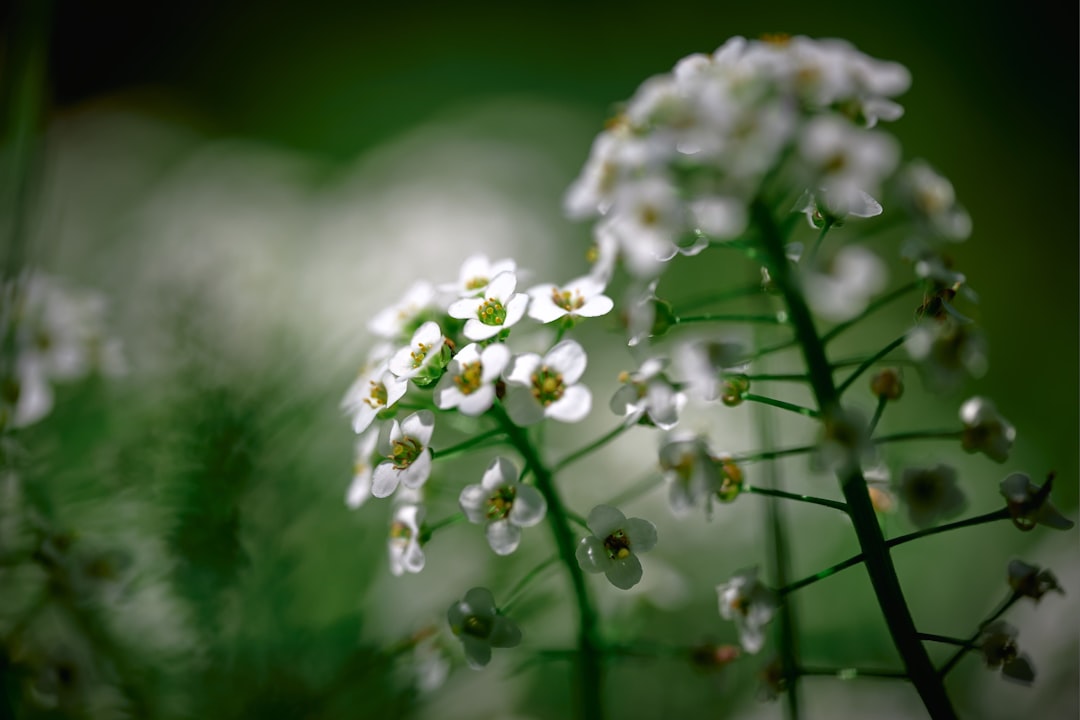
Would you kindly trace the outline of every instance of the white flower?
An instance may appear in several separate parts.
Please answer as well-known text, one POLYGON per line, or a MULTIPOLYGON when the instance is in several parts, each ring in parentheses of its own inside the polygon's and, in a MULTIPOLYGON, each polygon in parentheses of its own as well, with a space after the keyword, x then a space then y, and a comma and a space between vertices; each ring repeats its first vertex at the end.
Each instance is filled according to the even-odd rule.
POLYGON ((685 382, 688 395, 693 398, 710 402, 720 398, 721 376, 733 372, 741 367, 747 355, 747 349, 740 343, 733 340, 724 340, 700 339, 680 343, 674 352, 673 360, 681 380, 685 382))
POLYGON ((971 234, 972 226, 970 217, 966 211, 956 203, 955 193, 952 184, 923 161, 917 160, 912 162, 905 168, 902 178, 903 183, 912 211, 934 237, 938 237, 953 241, 964 241, 971 234))
POLYGON ((505 401, 506 410, 512 420, 519 425, 531 425, 547 417, 563 422, 578 422, 588 414, 591 408, 591 393, 587 387, 577 384, 583 374, 587 364, 587 357, 581 345, 572 340, 563 340, 552 348, 541 358, 538 354, 528 353, 516 356, 505 374, 505 379, 509 385, 505 401))
POLYGON ((972 397, 960 407, 960 417, 965 426, 962 435, 962 447, 967 452, 972 453, 980 451, 999 463, 1006 462, 1016 436, 1015 427, 999 414, 991 401, 981 397, 972 397))
POLYGON ((866 309, 872 297, 884 289, 887 277, 886 267, 882 260, 870 250, 858 245, 847 245, 836 253, 826 272, 806 271, 803 276, 803 285, 807 300, 814 312, 830 321, 841 322, 853 318, 866 309))
POLYGON ((418 573, 424 568, 425 558, 420 542, 422 521, 425 513, 423 506, 414 504, 402 504, 395 509, 391 526, 388 545, 390 569, 393 575, 400 576, 404 573, 418 573))
POLYGON ((939 517, 947 519, 960 513, 966 506, 966 498, 956 483, 957 479, 956 471, 943 463, 931 468, 908 468, 903 472, 899 489, 900 498, 906 504, 911 522, 918 527, 926 527, 935 523, 939 517))
POLYGON ((379 412, 393 406, 406 392, 408 385, 407 379, 397 377, 389 371, 387 362, 383 361, 362 369, 360 374, 347 391, 341 403, 341 407, 345 414, 351 417, 354 432, 358 434, 364 432, 371 424, 379 412))
POLYGON ((659 464, 663 472, 663 477, 669 484, 669 499, 672 511, 679 516, 685 515, 700 499, 705 498, 711 503, 711 497, 723 488, 723 478, 720 469, 714 461, 708 444, 704 437, 678 432, 671 435, 661 447, 659 453, 659 464))
POLYGON ((667 358, 649 358, 642 363, 638 370, 632 373, 622 373, 619 378, 622 385, 611 399, 610 406, 613 412, 624 417, 629 424, 637 423, 646 413, 651 424, 664 430, 670 430, 678 423, 679 415, 687 400, 685 394, 676 390, 662 374, 668 363, 667 358))
POLYGON ((374 468, 372 463, 379 435, 378 429, 370 428, 357 438, 355 446, 355 458, 353 479, 346 493, 346 503, 349 508, 356 509, 363 505, 371 496, 372 481, 374 468))
MULTIPOLYGON (((849 199, 849 203, 843 216, 836 216, 828 209, 828 204, 821 201, 815 193, 806 190, 793 209, 794 212, 800 212, 804 213, 810 226, 815 229, 823 228, 827 220, 835 226, 841 226, 847 217, 853 217, 864 218, 875 217, 882 214, 883 209, 880 203, 864 191, 859 190, 849 199)), ((819 191, 823 198, 825 191, 819 191)))
POLYGON ((435 288, 427 281, 418 281, 410 287, 402 299, 397 303, 378 312, 371 320, 368 325, 369 330, 375 335, 392 340, 403 339, 423 312, 433 307, 436 299, 435 288))
POLYGON ((1012 625, 1002 620, 998 620, 984 627, 976 643, 988 668, 994 669, 1001 668, 1003 677, 1025 684, 1033 683, 1035 676, 1035 672, 1028 655, 1019 653, 1016 643, 1018 632, 1012 625))
POLYGON ((440 286, 440 290, 462 297, 473 297, 484 294, 491 280, 503 272, 515 272, 517 268, 514 260, 506 259, 491 261, 484 254, 477 254, 469 257, 464 261, 459 272, 458 282, 440 286))
POLYGON ((605 284, 590 276, 585 276, 571 281, 561 287, 551 284, 541 284, 527 291, 531 299, 528 315, 542 323, 548 323, 565 318, 573 322, 582 317, 599 317, 611 311, 614 305, 612 299, 603 294, 605 284))
POLYGON ((547 503, 538 490, 531 486, 518 482, 519 472, 512 462, 502 457, 496 457, 485 471, 480 484, 467 485, 461 492, 459 499, 460 507, 470 522, 478 524, 486 521, 486 536, 493 551, 499 555, 509 555, 517 549, 521 538, 521 528, 533 526, 540 522, 546 513, 547 503))
POLYGON ((619 253, 618 240, 606 224, 597 224, 593 229, 594 242, 587 254, 587 258, 591 264, 589 275, 605 287, 612 279, 619 253))
POLYGON ((380 499, 391 495, 400 484, 410 489, 416 489, 422 486, 430 475, 432 464, 432 455, 429 445, 434 427, 434 416, 430 411, 422 410, 408 416, 399 423, 395 418, 382 428, 377 446, 379 453, 388 459, 374 468, 372 494, 380 499))
POLYGON ((763 627, 771 621, 779 604, 779 599, 776 593, 758 580, 758 569, 754 567, 740 571, 726 583, 717 586, 720 615, 725 619, 735 621, 741 644, 746 651, 752 654, 759 652, 764 644, 763 627))
POLYGON ((1008 566, 1008 585, 1019 595, 1029 597, 1038 602, 1046 593, 1054 591, 1065 594, 1052 571, 1035 566, 1018 559, 1013 559, 1008 566))
POLYGON ((1000 483, 1000 492, 1005 498, 1015 526, 1024 531, 1032 530, 1038 524, 1061 530, 1068 530, 1075 526, 1073 522, 1062 515, 1049 500, 1054 478, 1053 473, 1048 477, 1046 483, 1041 487, 1034 484, 1026 474, 1013 472, 1000 483))
POLYGON ((987 362, 984 340, 973 324, 956 320, 950 316, 944 316, 939 320, 924 322, 910 330, 905 340, 905 346, 910 356, 917 361, 927 384, 937 391, 948 391, 958 386, 967 374, 976 377, 986 372, 987 362))
POLYGON ((589 514, 587 521, 589 529, 593 534, 580 540, 576 553, 577 560, 582 569, 591 573, 604 573, 609 581, 617 588, 625 590, 631 588, 640 581, 643 573, 642 566, 635 553, 650 551, 657 543, 656 527, 650 522, 640 518, 626 518, 622 511, 607 505, 598 505, 589 514))
POLYGON ((468 591, 462 601, 456 602, 450 606, 447 616, 452 632, 461 640, 469 666, 477 670, 490 662, 492 648, 511 648, 519 645, 523 634, 514 622, 499 613, 495 605, 492 593, 487 588, 475 587, 468 591))
POLYGON ((471 343, 460 350, 451 361, 433 393, 433 401, 438 409, 450 409, 456 407, 465 415, 475 416, 485 413, 491 406, 495 398, 495 383, 510 361, 510 349, 504 344, 495 344, 481 350, 477 344, 471 343))
POLYGON ((691 202, 689 207, 696 226, 700 230, 712 238, 721 239, 730 239, 738 237, 746 229, 748 221, 746 203, 739 199, 731 197, 715 196, 699 198, 691 202))
POLYGON ((819 203, 831 216, 843 218, 853 210, 866 207, 862 193, 877 194, 882 180, 894 170, 900 151, 894 138, 881 133, 860 129, 838 116, 820 116, 810 120, 802 132, 799 142, 800 155, 813 179, 812 184, 819 189, 819 203))
POLYGON ((478 341, 489 339, 515 324, 524 316, 528 302, 528 296, 523 293, 515 293, 517 278, 513 272, 503 272, 491 280, 482 296, 474 298, 463 298, 451 304, 447 313, 453 317, 466 320, 463 332, 468 339, 478 341))
POLYGON ((621 185, 616 192, 615 206, 605 222, 607 229, 618 241, 621 256, 625 259, 630 272, 637 277, 656 277, 663 263, 675 254, 676 241, 685 228, 683 208, 678 198, 676 187, 667 180, 659 177, 647 177, 621 185))
POLYGON ((413 334, 408 345, 396 351, 388 362, 388 369, 396 376, 403 379, 415 378, 425 373, 441 356, 441 352, 445 343, 445 338, 438 324, 432 320, 422 324, 413 334))

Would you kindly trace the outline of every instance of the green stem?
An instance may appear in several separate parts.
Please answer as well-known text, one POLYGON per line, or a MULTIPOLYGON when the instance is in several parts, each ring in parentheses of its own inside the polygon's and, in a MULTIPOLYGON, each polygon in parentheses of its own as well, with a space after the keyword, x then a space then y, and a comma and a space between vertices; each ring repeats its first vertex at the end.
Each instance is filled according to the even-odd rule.
POLYGON ((814 243, 807 255, 806 259, 808 264, 812 263, 820 249, 827 234, 834 224, 833 220, 826 218, 814 243))
POLYGON ((481 445, 494 438, 504 434, 503 428, 496 428, 489 431, 482 433, 460 443, 443 449, 432 449, 433 459, 444 459, 467 451, 481 445))
POLYGON ((966 649, 970 647, 970 643, 964 640, 947 636, 939 635, 931 633, 926 633, 920 632, 918 635, 919 639, 924 641, 940 643, 941 644, 948 644, 962 647, 966 649))
MULTIPOLYGON (((835 391, 838 399, 864 372, 904 343, 906 335, 902 335, 891 342, 879 351, 864 361, 842 382, 836 387, 835 391)), ((830 385, 832 384, 831 373, 830 375, 830 385)))
POLYGON ((882 396, 878 398, 878 403, 868 429, 867 437, 872 437, 880 421, 888 401, 888 397, 882 396))
POLYGON ((889 293, 871 302, 866 309, 853 318, 838 324, 821 336, 822 343, 827 343, 845 331, 858 323, 874 312, 917 288, 920 284, 916 281, 900 287, 889 293))
POLYGON ((564 469, 575 461, 584 457, 615 439, 631 427, 631 425, 622 423, 611 430, 596 440, 575 451, 570 453, 562 459, 555 463, 552 468, 552 472, 556 473, 564 469))
POLYGON ((863 562, 864 555, 860 553, 841 562, 833 565, 816 573, 784 586, 777 590, 779 595, 784 596, 806 587, 831 576, 845 569, 863 562))
POLYGON ((427 543, 433 535, 437 531, 461 522, 466 519, 464 514, 459 512, 430 524, 425 523, 422 528, 420 536, 420 540, 421 544, 427 543))
POLYGON ((810 453, 818 449, 818 445, 806 445, 774 450, 768 450, 734 456, 734 460, 739 463, 779 459, 790 456, 810 453))
POLYGON ((1004 519, 1010 519, 1011 515, 1007 507, 1001 509, 962 520, 914 532, 888 540, 886 544, 891 548, 925 537, 945 532, 979 525, 1004 519))
POLYGON ((768 487, 757 487, 744 485, 742 489, 743 492, 778 498, 787 499, 832 508, 843 512, 847 512, 847 505, 843 502, 812 496, 802 495, 788 492, 768 487))
POLYGON ((862 677, 909 680, 908 675, 901 671, 895 671, 860 668, 838 668, 802 667, 799 673, 806 676, 831 676, 843 680, 851 680, 862 677))
POLYGON ((791 339, 779 342, 775 344, 761 348, 750 355, 746 361, 752 361, 771 354, 792 348, 798 345, 798 341, 795 337, 791 339))
POLYGON ((787 320, 782 314, 750 314, 728 313, 705 313, 697 315, 674 317, 674 325, 681 325, 720 322, 747 323, 777 325, 786 324, 787 320))
POLYGON ((997 610, 985 619, 963 647, 956 651, 942 667, 938 672, 942 677, 946 676, 958 663, 968 651, 974 648, 985 627, 996 620, 1011 608, 1024 594, 1013 591, 1005 601, 1001 603, 997 610))
MULTIPOLYGON (((891 636, 914 686, 933 720, 954 720, 957 716, 942 682, 921 642, 905 599, 861 471, 857 464, 849 463, 837 476, 849 510, 871 583, 891 636)), ((811 387, 820 410, 828 417, 839 411, 841 389, 834 384, 831 367, 808 307, 784 254, 783 239, 767 205, 758 199, 752 206, 753 216, 762 233, 762 239, 770 272, 787 303, 791 321, 811 379, 811 387)), ((848 386, 862 371, 858 370, 846 382, 848 386)))
POLYGON ((817 418, 821 414, 817 411, 803 406, 772 398, 751 393, 744 393, 741 398, 747 401, 754 402, 790 411, 806 417, 817 418))
POLYGON ((524 430, 513 423, 500 405, 496 404, 493 408, 510 440, 532 471, 536 481, 536 486, 548 503, 547 517, 560 558, 569 574, 576 601, 579 621, 577 666, 579 674, 578 694, 580 699, 579 714, 583 720, 600 720, 604 717, 603 696, 603 661, 602 644, 599 639, 598 614, 590 598, 584 575, 576 559, 576 537, 569 526, 570 518, 554 483, 553 473, 543 463, 524 430))
POLYGON ((535 567, 520 580, 507 595, 507 599, 500 608, 500 612, 504 614, 509 613, 510 608, 519 600, 522 593, 530 584, 546 570, 560 561, 560 557, 557 555, 547 559, 535 567))
POLYGON ((747 374, 743 376, 748 380, 753 381, 779 381, 802 382, 809 382, 809 378, 806 374, 794 373, 780 374, 759 373, 755 374, 747 374))
POLYGON ((961 439, 963 435, 964 430, 937 430, 935 431, 914 431, 890 434, 876 438, 873 442, 876 444, 932 439, 953 440, 961 439))

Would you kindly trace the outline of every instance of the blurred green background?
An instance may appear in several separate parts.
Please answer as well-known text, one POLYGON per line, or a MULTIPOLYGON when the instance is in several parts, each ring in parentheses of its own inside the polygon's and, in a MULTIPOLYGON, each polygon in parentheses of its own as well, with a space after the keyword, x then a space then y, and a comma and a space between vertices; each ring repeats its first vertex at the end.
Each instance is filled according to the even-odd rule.
MULTIPOLYGON (((1020 431, 1015 453, 1005 467, 936 448, 899 449, 890 462, 956 460, 974 513, 992 509, 1005 471, 1058 472, 1056 503, 1074 519, 1077 505, 1078 287, 1077 75, 1075 22, 1030 4, 716 3, 372 4, 313 1, 248 3, 57 2, 50 34, 45 142, 28 255, 32 262, 109 296, 114 331, 124 339, 133 371, 122 382, 91 381, 61 388, 53 415, 22 434, 21 482, 46 498, 55 528, 74 534, 77 554, 115 557, 118 588, 57 608, 34 609, 35 572, 0 575, 0 629, 34 613, 35 653, 1 658, 10 711, 30 717, 565 717, 570 685, 568 665, 552 662, 513 673, 531 651, 568 645, 572 626, 558 577, 519 608, 529 643, 479 674, 460 668, 433 694, 414 691, 408 654, 388 651, 429 624, 442 624, 446 606, 474 583, 504 590, 548 552, 546 529, 533 530, 518 558, 493 558, 477 533, 459 525, 428 547, 428 568, 417 577, 391 578, 385 564, 388 505, 373 502, 353 513, 342 502, 351 471, 353 437, 337 406, 369 343, 365 321, 418 277, 445 282, 472 251, 515 257, 541 280, 578 275, 588 228, 562 219, 561 197, 615 103, 692 51, 710 52, 730 36, 778 32, 845 38, 870 55, 903 63, 914 76, 903 119, 890 126, 909 157, 924 157, 951 180, 974 221, 974 236, 953 254, 981 298, 975 312, 991 347, 989 372, 956 396, 916 398, 885 418, 887 430, 947 426, 968 394, 989 395, 1020 431)), ((969 657, 949 683, 964 717, 1077 716, 1077 536, 992 526, 905 547, 897 561, 916 617, 931 632, 967 634, 1004 594, 1004 564, 1014 555, 1055 569, 1068 593, 1010 615, 1040 674, 1033 689, 1007 685, 969 657)), ((674 523, 659 492, 626 509, 658 520, 663 546, 646 563, 647 586, 627 597, 595 585, 614 632, 686 645, 708 638, 733 643, 734 630, 716 616, 714 585, 744 566, 764 561, 760 514, 722 507, 712 522, 674 523)), ((702 675, 673 660, 622 661, 613 668, 608 694, 622 718, 702 711, 718 717, 781 717, 782 705, 755 703, 757 657, 702 675)), ((854 569, 797 598, 807 663, 888 666, 895 661, 861 570, 854 569)), ((893 682, 810 679, 803 690, 808 717, 920 717, 912 691, 893 682)), ((850 555, 848 529, 801 508, 788 508, 798 576, 850 555)), ((581 478, 637 478, 656 441, 642 433, 582 466, 581 478)), ((581 434, 598 435, 611 425, 605 402, 629 356, 600 348, 602 333, 591 339, 597 407, 581 434)), ((566 490, 581 512, 613 492, 579 483, 566 490)), ((810 440, 805 424, 780 427, 782 446, 810 440)), ((852 352, 896 331, 874 327, 850 342, 852 352)), ((752 281, 754 268, 724 270, 723 280, 752 281)), ((903 306, 879 319, 905 323, 912 310, 903 306)), ((798 463, 785 466, 793 479, 808 472, 798 463)), ((552 442, 579 444, 556 430, 552 442)), ((7 496, 6 514, 24 506, 7 496)), ((747 440, 732 432, 731 451, 747 440)))

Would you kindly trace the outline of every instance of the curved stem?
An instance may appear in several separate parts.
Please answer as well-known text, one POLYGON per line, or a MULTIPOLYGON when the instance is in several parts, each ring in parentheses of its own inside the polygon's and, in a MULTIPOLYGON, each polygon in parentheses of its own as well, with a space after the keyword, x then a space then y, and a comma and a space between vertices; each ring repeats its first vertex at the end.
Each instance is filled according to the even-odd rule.
POLYGON ((504 613, 508 613, 510 609, 519 599, 524 590, 538 577, 547 569, 560 561, 560 557, 555 555, 542 562, 525 575, 512 589, 507 595, 507 598, 501 606, 500 611, 504 613))
POLYGON ((434 533, 437 531, 461 522, 466 519, 463 513, 459 512, 430 524, 425 523, 422 528, 421 533, 421 544, 428 542, 434 533))
POLYGON ((674 324, 679 325, 719 322, 748 323, 778 325, 786 324, 787 320, 782 314, 752 314, 724 313, 705 313, 697 315, 674 317, 674 324))
POLYGON ((753 381, 777 381, 798 382, 809 383, 809 378, 806 374, 796 373, 782 373, 778 374, 772 373, 745 374, 744 377, 748 380, 753 381))
POLYGON ((734 460, 739 463, 778 459, 790 456, 809 453, 818 449, 818 445, 806 445, 774 450, 768 450, 734 456, 734 460))
POLYGON ((807 255, 806 259, 808 263, 812 263, 820 249, 827 234, 834 224, 833 220, 827 218, 824 222, 814 243, 807 255))
POLYGON ((886 541, 886 545, 891 548, 915 540, 925 537, 966 527, 976 526, 1003 519, 1010 519, 1011 515, 1007 507, 1001 509, 962 520, 918 531, 894 538, 886 541))
POLYGON ((744 393, 741 398, 747 401, 754 402, 790 411, 806 417, 816 418, 820 416, 819 411, 792 403, 772 398, 751 393, 744 393))
MULTIPOLYGON (((873 589, 893 640, 912 682, 931 717, 935 720, 954 720, 957 716, 941 680, 917 635, 915 624, 907 605, 869 495, 865 479, 857 464, 850 463, 837 473, 873 589)), ((827 417, 838 410, 841 391, 862 372, 858 368, 840 388, 834 384, 831 367, 806 302, 798 288, 784 253, 783 239, 767 205, 759 199, 752 206, 753 217, 760 229, 769 269, 787 303, 792 324, 811 378, 811 387, 820 410, 827 417)))
POLYGON ((1015 604, 1024 595, 1014 591, 997 609, 980 624, 978 629, 972 634, 967 642, 949 658, 938 672, 943 677, 949 673, 958 663, 968 651, 975 649, 975 645, 986 626, 996 620, 1015 604))
POLYGON ((512 422, 501 405, 496 404, 493 409, 508 437, 532 471, 536 481, 536 486, 548 503, 547 518, 561 560, 569 574, 576 602, 579 619, 578 645, 579 697, 580 701, 579 714, 585 720, 600 720, 604 717, 603 698, 603 660, 602 645, 599 639, 598 614, 590 598, 584 575, 576 559, 576 538, 569 525, 570 518, 554 483, 553 473, 543 463, 524 430, 512 422))
POLYGON ((463 453, 473 448, 481 445, 494 438, 504 434, 503 428, 496 428, 472 437, 458 444, 442 449, 432 449, 433 459, 444 459, 459 454, 463 453))
POLYGON ((970 643, 964 640, 948 636, 919 632, 918 636, 920 640, 963 647, 966 649, 970 648, 970 643))
POLYGON ((743 486, 742 491, 744 492, 792 500, 831 508, 846 512, 848 508, 845 503, 817 497, 797 494, 766 487, 743 486))
POLYGON ((930 439, 957 440, 962 438, 964 430, 940 430, 938 431, 916 431, 896 433, 879 437, 872 441, 876 444, 881 444, 895 442, 930 439))
POLYGON ((845 569, 861 563, 864 559, 864 555, 860 553, 807 577, 780 588, 777 591, 779 595, 783 596, 801 589, 833 575, 845 569))
POLYGON ((836 668, 804 667, 800 669, 800 674, 807 676, 832 676, 845 681, 856 679, 861 677, 909 680, 908 675, 901 671, 894 671, 863 668, 836 668))
POLYGON ((838 324, 821 336, 822 343, 827 343, 874 312, 918 287, 920 282, 913 281, 873 301, 860 313, 855 317, 838 324))
MULTIPOLYGON (((864 361, 842 382, 835 388, 836 396, 841 395, 867 370, 905 342, 906 335, 902 335, 891 342, 879 351, 864 361)), ((830 376, 830 385, 832 384, 831 375, 830 376)))
POLYGON ((612 441, 631 427, 630 425, 623 423, 614 428, 610 431, 596 440, 577 450, 572 452, 554 464, 551 470, 553 473, 558 472, 577 460, 584 457, 608 443, 612 441))
POLYGON ((878 403, 868 429, 867 437, 872 437, 880 421, 886 406, 889 400, 884 395, 878 398, 878 403))

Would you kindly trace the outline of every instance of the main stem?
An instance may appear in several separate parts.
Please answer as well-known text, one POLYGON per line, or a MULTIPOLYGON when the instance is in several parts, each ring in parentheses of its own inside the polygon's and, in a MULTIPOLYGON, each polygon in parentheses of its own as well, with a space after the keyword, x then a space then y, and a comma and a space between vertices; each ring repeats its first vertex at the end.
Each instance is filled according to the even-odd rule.
POLYGON ((603 704, 603 654, 598 635, 598 617, 589 595, 583 572, 576 560, 576 537, 570 527, 569 515, 555 486, 552 473, 543 463, 524 430, 513 423, 500 405, 493 407, 509 439, 532 470, 537 487, 547 502, 547 517, 560 558, 569 573, 576 601, 579 618, 578 653, 580 716, 584 720, 600 720, 604 717, 603 704))
MULTIPOLYGON (((891 636, 911 680, 931 717, 937 720, 955 720, 957 716, 942 682, 920 640, 905 599, 882 532, 878 523, 861 470, 857 464, 851 463, 837 473, 874 591, 891 636)), ((760 228, 769 269, 787 304, 791 323, 806 363, 816 401, 823 416, 827 418, 839 410, 839 395, 822 342, 784 252, 784 239, 767 205, 757 199, 752 209, 754 219, 760 228)))

